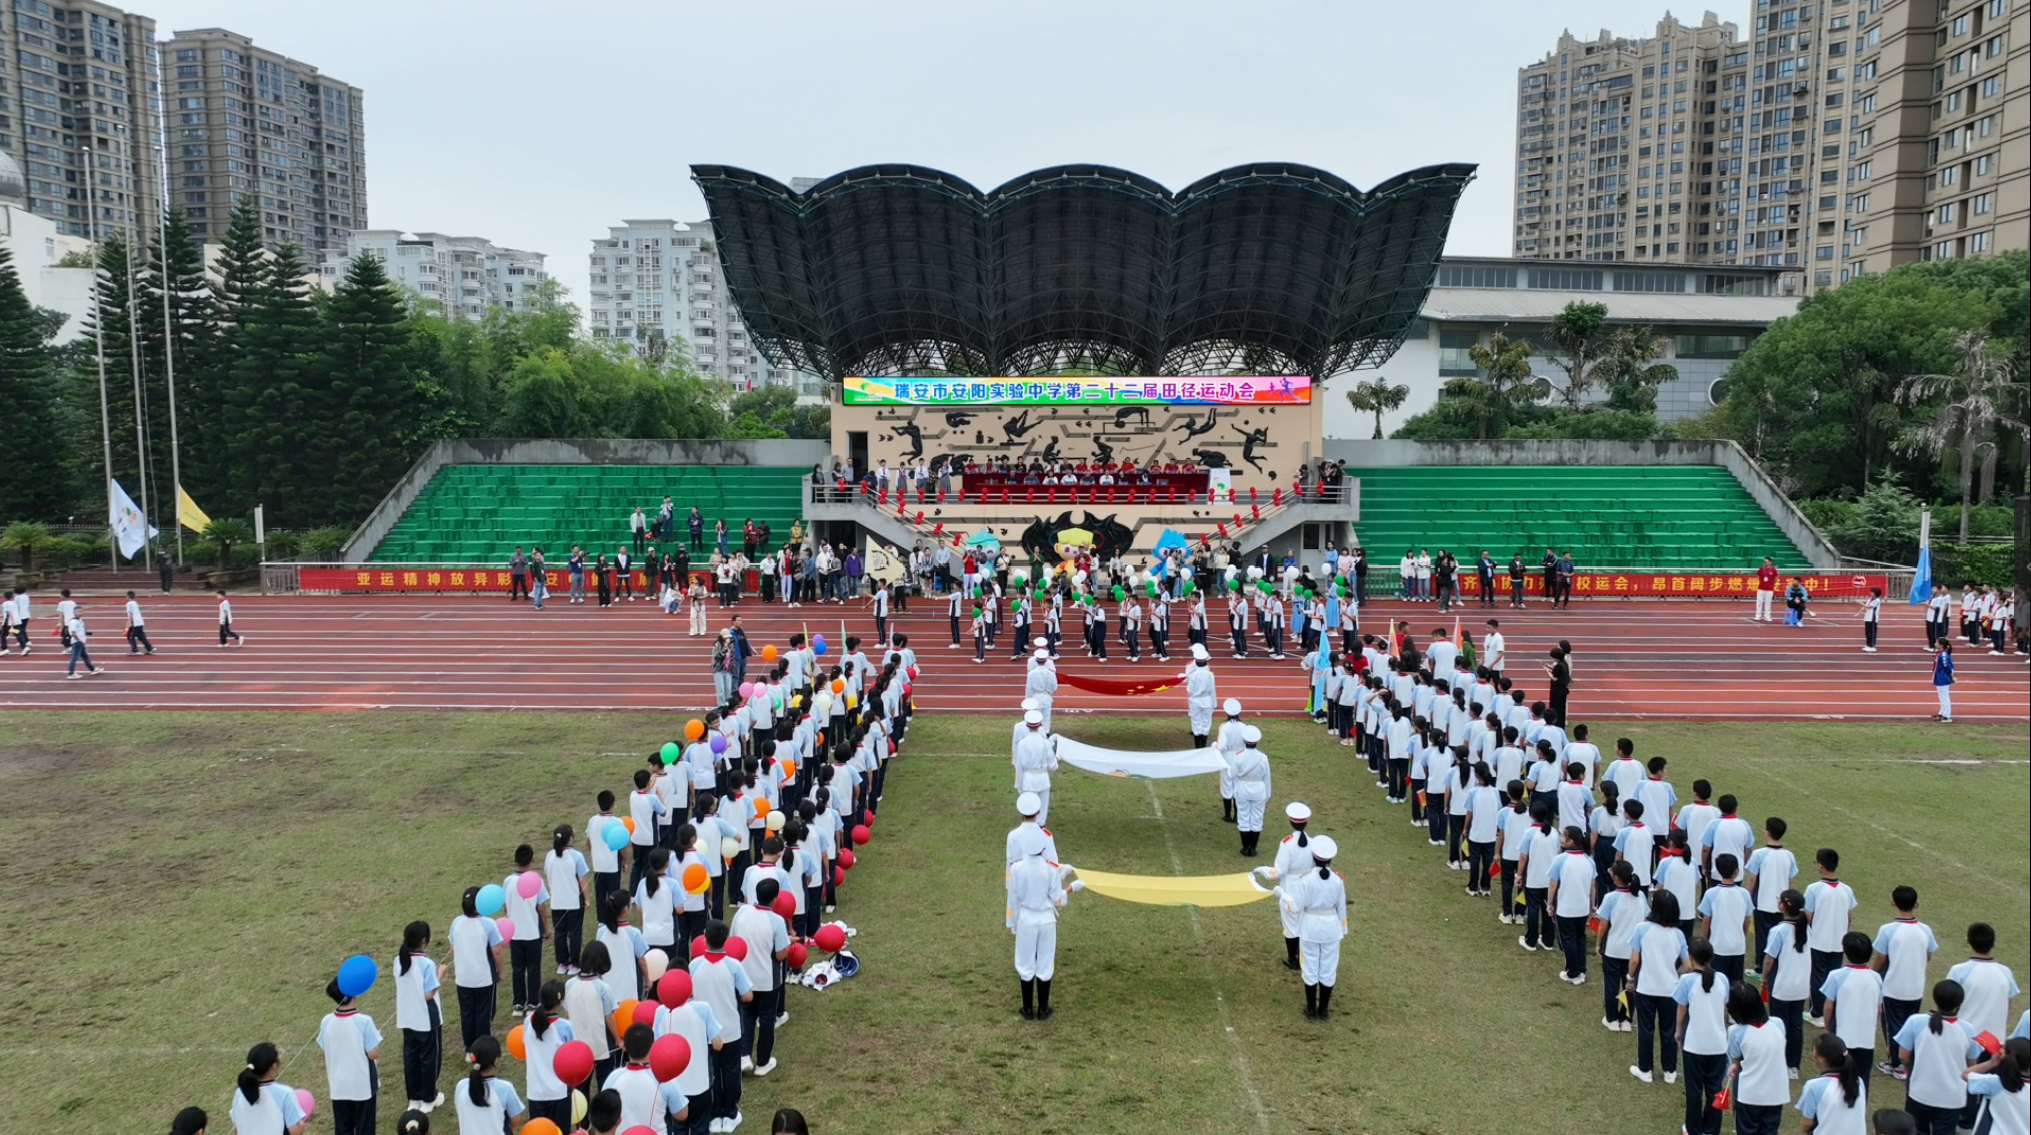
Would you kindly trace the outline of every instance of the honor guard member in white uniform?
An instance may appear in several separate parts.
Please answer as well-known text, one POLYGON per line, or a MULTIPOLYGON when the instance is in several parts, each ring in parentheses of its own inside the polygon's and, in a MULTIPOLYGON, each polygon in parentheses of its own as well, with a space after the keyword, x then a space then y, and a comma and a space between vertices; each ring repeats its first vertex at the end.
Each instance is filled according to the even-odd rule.
POLYGON ((1025 691, 1026 698, 1035 703, 1035 708, 1043 715, 1043 730, 1048 733, 1050 729, 1050 717, 1054 696, 1058 686, 1058 678, 1054 668, 1050 663, 1048 649, 1039 646, 1033 653, 1032 662, 1026 678, 1025 691))
POLYGON ((1022 716, 1033 710, 1040 710, 1038 705, 1032 698, 1026 697, 1019 703, 1019 716, 1013 728, 1011 742, 1011 752, 1029 732, 1028 725, 1022 716))
POLYGON ((1271 790, 1271 771, 1267 756, 1258 749, 1261 733, 1257 726, 1242 726, 1244 748, 1232 762, 1237 820, 1242 856, 1255 857, 1263 826, 1266 806, 1271 790))
POLYGON ((1051 782, 1049 773, 1057 767, 1057 756, 1051 739, 1042 729, 1042 713, 1032 708, 1023 716, 1027 734, 1018 741, 1014 749, 1015 788, 1018 793, 1035 793, 1040 801, 1036 817, 1040 825, 1047 821, 1051 782))
MULTIPOLYGON (((1039 833, 1045 841, 1045 858, 1058 866, 1060 878, 1073 872, 1072 864, 1060 862, 1053 834, 1038 823, 1037 814, 1041 807, 1041 801, 1035 793, 1026 792, 1019 795, 1016 806, 1024 821, 1009 832, 1005 844, 1005 882, 1009 881, 1014 865, 1023 858, 1022 846, 1028 832, 1039 833)), ((1015 929, 1014 908, 1012 900, 1005 912, 1005 927, 1011 930, 1015 929)))
POLYGON ((1204 646, 1195 644, 1192 651, 1193 661, 1185 673, 1188 719, 1195 748, 1206 748, 1212 729, 1212 716, 1217 698, 1214 677, 1209 667, 1210 656, 1204 646))
MULTIPOLYGON (((1048 840, 1040 830, 1021 834, 1019 850, 1023 856, 1010 870, 1007 887, 1008 904, 1013 913, 1015 940, 1015 967, 1021 984, 1022 1016, 1026 1019, 1046 1019, 1051 1015, 1050 988, 1054 976, 1057 915, 1069 896, 1058 865, 1046 859, 1048 840)), ((1083 882, 1074 881, 1069 890, 1083 890, 1083 882)))
MULTIPOLYGON (((1311 816, 1309 807, 1299 801, 1286 805, 1285 814, 1294 831, 1278 845, 1273 865, 1255 868, 1255 873, 1275 883, 1280 883, 1294 878, 1313 867, 1310 840, 1305 829, 1311 816)), ((1284 964, 1288 969, 1300 970, 1299 949, 1300 916, 1280 902, 1278 907, 1287 954, 1284 964)))
POLYGON ((1246 726, 1241 722, 1242 704, 1238 699, 1227 698, 1221 707, 1227 718, 1220 726, 1213 742, 1225 762, 1219 776, 1224 821, 1232 822, 1236 820, 1234 773, 1233 765, 1243 747, 1242 733, 1246 726))
POLYGON ((1338 850, 1332 838, 1323 836, 1309 841, 1313 868, 1280 883, 1274 890, 1283 908, 1298 917, 1301 972, 1306 998, 1306 1017, 1327 1019, 1331 994, 1336 981, 1341 939, 1348 933, 1344 879, 1329 867, 1338 850))

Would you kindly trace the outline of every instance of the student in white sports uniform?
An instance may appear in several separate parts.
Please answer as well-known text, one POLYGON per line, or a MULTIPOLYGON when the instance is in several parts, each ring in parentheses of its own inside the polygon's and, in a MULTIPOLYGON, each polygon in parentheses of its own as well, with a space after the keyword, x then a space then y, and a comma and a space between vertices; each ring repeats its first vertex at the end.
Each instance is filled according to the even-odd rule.
POLYGON ((219 636, 218 643, 221 648, 226 647, 230 643, 244 647, 246 639, 233 628, 231 605, 225 590, 221 589, 217 591, 219 600, 218 610, 219 628, 219 636))
POLYGON ((460 1135, 489 1135, 493 1132, 510 1130, 510 1122, 525 1112, 523 1103, 509 1081, 498 1078, 496 1069, 502 1050, 500 1042, 490 1035, 481 1035, 467 1047, 472 1063, 469 1076, 453 1092, 460 1135))
POLYGON ((1306 996, 1306 1017, 1325 1020, 1329 1015, 1330 997, 1336 984, 1340 945, 1348 930, 1344 878, 1330 867, 1338 848, 1330 836, 1310 840, 1312 868, 1279 883, 1273 890, 1286 910, 1297 916, 1300 944, 1300 969, 1306 996))
POLYGON ((245 1064, 238 1074, 236 1088, 231 1097, 230 1118, 238 1135, 300 1135, 308 1118, 300 1106, 294 1090, 277 1079, 281 1069, 281 1058, 276 1045, 263 1041, 249 1050, 245 1064))
POLYGON ((1771 1018, 1756 988, 1737 984, 1730 989, 1727 1011, 1733 1022, 1728 1029, 1728 1076, 1734 1085, 1733 1098, 1737 1132, 1750 1135, 1779 1132, 1784 1107, 1790 1103, 1789 1077, 1785 1063, 1786 1031, 1784 1024, 1771 1018))
POLYGON ((408 1110, 429 1109, 442 1103, 443 1097, 437 1086, 442 1062, 442 1012, 438 997, 440 984, 438 964, 427 955, 431 934, 428 923, 418 920, 407 924, 395 964, 396 1027, 402 1034, 404 1075, 408 1110))
POLYGON ((326 1062, 333 1131, 338 1135, 371 1135, 374 1130, 378 1076, 376 1067, 383 1035, 371 1017, 359 1012, 353 998, 344 995, 335 979, 326 988, 336 1007, 321 1020, 316 1040, 326 1062))
POLYGON ((1074 881, 1068 890, 1058 866, 1046 859, 1047 840, 1040 830, 1022 832, 1018 849, 1022 857, 1008 872, 1007 889, 1008 904, 1013 913, 1015 940, 1014 962, 1021 988, 1021 1014, 1024 1018, 1042 1020, 1051 1016, 1050 991, 1055 971, 1056 920, 1070 893, 1084 889, 1083 882, 1074 881))

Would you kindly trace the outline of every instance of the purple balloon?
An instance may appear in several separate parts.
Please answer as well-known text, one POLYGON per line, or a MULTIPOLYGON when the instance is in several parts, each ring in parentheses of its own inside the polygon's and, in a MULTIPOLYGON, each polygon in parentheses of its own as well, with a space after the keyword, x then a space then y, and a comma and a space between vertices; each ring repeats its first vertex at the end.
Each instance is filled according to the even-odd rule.
POLYGON ((710 740, 710 745, 711 751, 715 754, 720 754, 724 753, 728 745, 726 737, 721 734, 714 734, 710 740))

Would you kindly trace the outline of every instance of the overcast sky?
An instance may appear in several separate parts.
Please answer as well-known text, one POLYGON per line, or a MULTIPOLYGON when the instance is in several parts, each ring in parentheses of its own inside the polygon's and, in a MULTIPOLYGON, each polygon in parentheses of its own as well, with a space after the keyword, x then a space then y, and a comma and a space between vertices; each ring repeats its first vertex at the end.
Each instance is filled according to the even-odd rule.
MULTIPOLYGON (((1504 255, 1509 251, 1515 68, 1550 51, 1560 31, 1650 34, 1665 8, 1631 0, 1434 0, 1424 3, 1149 0, 832 0, 530 2, 446 0, 127 0, 157 19, 160 32, 217 25, 364 89, 371 226, 475 235, 548 254, 550 270, 584 303, 588 242, 625 217, 703 220, 704 207, 687 169, 693 163, 737 164, 785 181, 883 161, 941 167, 985 189, 1032 169, 1075 161, 1133 169, 1175 189, 1218 169, 1255 160, 1293 160, 1327 169, 1365 187, 1412 167, 1443 162, 1478 163, 1447 245, 1454 254, 1504 255)), ((1747 0, 1719 10, 1740 24, 1747 0)))

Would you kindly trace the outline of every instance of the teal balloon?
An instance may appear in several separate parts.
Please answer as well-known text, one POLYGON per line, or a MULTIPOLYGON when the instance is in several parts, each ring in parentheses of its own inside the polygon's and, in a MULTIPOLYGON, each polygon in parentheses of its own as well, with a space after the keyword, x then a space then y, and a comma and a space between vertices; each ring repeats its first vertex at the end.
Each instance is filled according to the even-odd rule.
POLYGON ((502 887, 496 884, 489 884, 480 888, 475 900, 478 915, 489 917, 495 916, 505 905, 505 893, 502 887))
POLYGON ((615 819, 606 822, 600 836, 603 843, 612 851, 620 851, 628 845, 630 838, 630 834, 622 823, 615 819))

